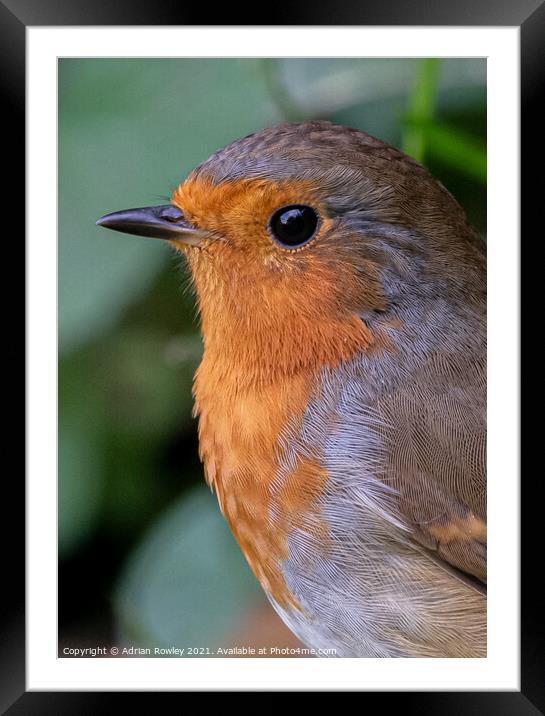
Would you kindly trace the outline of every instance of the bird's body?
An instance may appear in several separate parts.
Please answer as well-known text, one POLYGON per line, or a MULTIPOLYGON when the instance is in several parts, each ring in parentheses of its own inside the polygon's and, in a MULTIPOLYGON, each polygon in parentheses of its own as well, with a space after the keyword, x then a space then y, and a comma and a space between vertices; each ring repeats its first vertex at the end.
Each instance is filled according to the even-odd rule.
POLYGON ((222 510, 246 558, 277 611, 304 643, 338 656, 476 657, 486 655, 486 529, 485 426, 486 396, 485 257, 456 200, 425 169, 395 149, 360 132, 322 122, 278 126, 235 142, 203 163, 174 193, 172 201, 185 225, 206 235, 197 251, 173 236, 170 242, 187 255, 197 293, 205 351, 194 382, 200 444, 207 480, 215 489, 222 510), (298 221, 304 216, 313 232, 296 246, 275 223, 275 212, 285 211, 280 221, 291 221, 293 210, 298 221))

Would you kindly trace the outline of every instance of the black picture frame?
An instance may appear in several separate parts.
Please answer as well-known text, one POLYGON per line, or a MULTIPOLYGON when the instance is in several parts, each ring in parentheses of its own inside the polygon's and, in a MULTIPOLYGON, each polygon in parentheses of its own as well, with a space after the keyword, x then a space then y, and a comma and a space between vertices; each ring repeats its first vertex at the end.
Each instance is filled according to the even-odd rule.
MULTIPOLYGON (((241 18, 240 25, 257 24, 269 25, 520 26, 521 82, 522 232, 528 235, 531 227, 538 226, 537 213, 542 205, 542 183, 533 176, 542 127, 542 114, 539 109, 545 83, 545 0, 477 0, 391 1, 374 0, 357 3, 323 0, 319 4, 300 1, 271 9, 269 16, 260 22, 249 23, 247 11, 241 18)), ((199 25, 201 13, 169 0, 117 0, 0 0, 0 70, 4 143, 11 149, 9 167, 3 164, 8 180, 3 198, 3 221, 13 220, 12 231, 4 235, 15 250, 14 259, 23 251, 22 232, 25 137, 25 31, 27 26, 102 25, 199 25)), ((521 692, 411 692, 365 693, 365 706, 371 698, 381 698, 381 708, 400 708, 405 713, 432 714, 494 714, 523 716, 545 712, 545 641, 540 596, 540 559, 533 559, 533 548, 541 543, 538 516, 532 513, 542 506, 533 496, 532 479, 521 486, 522 505, 521 654, 521 692)), ((14 469, 2 481, 4 500, 4 517, 16 516, 4 535, 4 595, 6 602, 2 615, 2 637, 0 641, 0 708, 11 716, 26 714, 95 714, 120 705, 116 694, 93 692, 27 692, 25 687, 24 482, 14 469)), ((12 313, 13 297, 10 293, 10 304, 4 304, 13 323, 5 322, 9 345, 14 345, 24 323, 12 313)), ((238 25, 236 8, 229 5, 227 18, 219 8, 215 18, 217 24, 238 25)), ((151 694, 139 693, 139 703, 148 702, 151 694)), ((508 338, 519 340, 514 331, 508 338)), ((162 694, 173 699, 180 695, 162 694)), ((18 393, 17 404, 23 403, 18 393)))

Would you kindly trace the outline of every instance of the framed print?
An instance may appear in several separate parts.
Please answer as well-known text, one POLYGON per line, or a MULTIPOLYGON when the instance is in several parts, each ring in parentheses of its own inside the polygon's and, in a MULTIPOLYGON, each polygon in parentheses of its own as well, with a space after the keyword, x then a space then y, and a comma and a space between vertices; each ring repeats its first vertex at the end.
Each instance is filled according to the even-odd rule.
POLYGON ((277 24, 202 26, 171 15, 167 6, 19 6, 3 3, 3 74, 14 127, 7 135, 26 149, 27 414, 26 561, 20 528, 9 534, 21 580, 13 580, 13 611, 6 613, 5 706, 9 713, 100 708, 102 691, 381 691, 424 713, 537 713, 544 705, 529 553, 534 522, 519 512, 529 499, 520 485, 518 417, 519 225, 535 208, 536 185, 520 173, 520 149, 528 142, 542 83, 544 4, 499 9, 486 2, 466 13, 458 8, 382 8, 296 10, 277 24), (21 615, 23 562, 26 566, 26 622, 21 615))

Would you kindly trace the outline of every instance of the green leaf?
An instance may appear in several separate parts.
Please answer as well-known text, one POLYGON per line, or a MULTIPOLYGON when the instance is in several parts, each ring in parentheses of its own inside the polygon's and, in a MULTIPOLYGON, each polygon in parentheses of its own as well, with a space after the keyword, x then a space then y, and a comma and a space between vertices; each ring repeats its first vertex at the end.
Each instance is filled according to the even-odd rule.
POLYGON ((260 598, 261 590, 250 571, 219 510, 216 498, 203 487, 196 490, 170 507, 148 533, 132 555, 122 575, 114 598, 121 636, 126 642, 139 647, 197 646, 210 647, 221 645, 244 616, 249 606, 260 598))

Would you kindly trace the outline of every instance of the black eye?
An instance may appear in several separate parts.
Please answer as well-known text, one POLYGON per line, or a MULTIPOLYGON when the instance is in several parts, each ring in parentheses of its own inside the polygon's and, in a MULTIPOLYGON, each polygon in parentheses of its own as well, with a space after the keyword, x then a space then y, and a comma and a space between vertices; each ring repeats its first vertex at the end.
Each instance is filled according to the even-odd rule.
POLYGON ((311 239, 315 233, 318 222, 318 217, 315 211, 311 207, 300 205, 292 205, 280 209, 273 214, 270 220, 270 229, 276 241, 283 246, 291 248, 300 247, 311 239))

